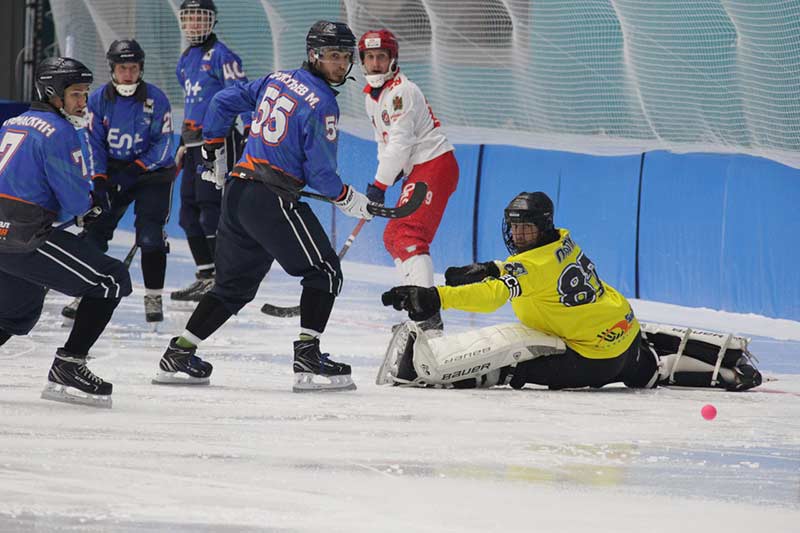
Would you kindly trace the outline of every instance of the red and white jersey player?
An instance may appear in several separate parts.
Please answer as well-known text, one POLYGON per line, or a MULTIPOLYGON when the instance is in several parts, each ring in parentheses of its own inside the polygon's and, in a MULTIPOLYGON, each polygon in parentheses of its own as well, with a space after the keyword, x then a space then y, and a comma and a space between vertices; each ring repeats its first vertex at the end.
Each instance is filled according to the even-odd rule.
MULTIPOLYGON (((399 44, 393 33, 386 29, 367 31, 360 39, 358 45, 362 68, 368 84, 364 87, 366 111, 373 126, 378 147, 378 168, 373 182, 367 188, 367 195, 373 202, 384 203, 385 190, 402 177, 402 193, 397 205, 405 203, 413 192, 416 182, 426 182, 429 191, 423 205, 411 216, 390 220, 384 233, 384 243, 399 271, 402 285, 433 286, 433 266, 429 249, 440 223, 448 201, 458 183, 459 170, 453 147, 442 130, 439 122, 419 87, 400 72, 398 62, 399 44)), ((438 314, 422 326, 429 330, 442 330, 441 318, 438 314)))

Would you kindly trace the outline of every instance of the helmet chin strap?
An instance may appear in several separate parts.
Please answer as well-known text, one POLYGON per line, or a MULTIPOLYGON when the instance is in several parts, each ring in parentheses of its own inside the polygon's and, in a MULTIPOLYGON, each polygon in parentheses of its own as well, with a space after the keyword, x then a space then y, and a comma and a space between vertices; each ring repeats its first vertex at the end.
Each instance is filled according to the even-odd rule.
POLYGON ((136 91, 139 85, 139 81, 133 84, 120 84, 112 81, 112 85, 113 84, 117 92, 120 96, 127 97, 132 96, 136 91))
POLYGON ((376 74, 369 74, 362 61, 362 70, 369 86, 375 88, 379 88, 381 87, 395 76, 398 70, 396 59, 393 58, 386 73, 376 74))
POLYGON ((66 120, 72 124, 75 129, 86 128, 88 125, 88 118, 86 115, 82 116, 68 114, 63 108, 59 108, 59 112, 63 115, 66 120))

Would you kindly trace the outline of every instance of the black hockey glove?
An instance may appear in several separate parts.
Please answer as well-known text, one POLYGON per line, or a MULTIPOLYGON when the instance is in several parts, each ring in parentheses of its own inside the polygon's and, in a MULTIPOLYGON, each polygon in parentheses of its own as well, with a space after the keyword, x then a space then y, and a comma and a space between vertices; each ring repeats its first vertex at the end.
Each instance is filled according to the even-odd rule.
POLYGON ((104 211, 110 211, 111 207, 111 202, 110 193, 113 187, 108 183, 108 179, 103 177, 96 177, 92 179, 93 187, 91 192, 92 206, 97 206, 104 211))
POLYGON ((205 141, 201 148, 201 156, 205 170, 214 171, 216 162, 218 155, 224 155, 223 151, 225 146, 223 140, 215 141, 205 141))
POLYGON ((483 280, 488 277, 500 278, 500 270, 494 262, 485 262, 481 263, 475 263, 460 267, 449 267, 445 273, 446 286, 458 286, 481 282, 483 280))
POLYGON ((410 319, 414 321, 424 321, 436 314, 441 308, 441 302, 438 291, 435 287, 428 288, 415 286, 397 286, 388 291, 383 293, 381 298, 384 306, 392 306, 397 310, 406 310, 410 319))
POLYGON ((366 194, 367 198, 372 202, 382 205, 385 203, 385 190, 382 189, 373 184, 369 184, 367 187, 366 194))
POLYGON ((134 186, 143 170, 136 162, 131 162, 116 171, 109 171, 111 181, 113 182, 109 190, 109 194, 113 194, 115 185, 121 189, 126 190, 134 186))

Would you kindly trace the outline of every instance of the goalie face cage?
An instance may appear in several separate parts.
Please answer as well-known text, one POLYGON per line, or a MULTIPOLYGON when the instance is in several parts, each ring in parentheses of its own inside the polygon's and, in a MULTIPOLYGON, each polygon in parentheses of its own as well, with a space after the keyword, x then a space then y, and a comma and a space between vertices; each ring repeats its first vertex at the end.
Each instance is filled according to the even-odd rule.
POLYGON ((179 15, 181 31, 188 42, 193 46, 199 45, 206 41, 210 35, 216 22, 216 14, 213 10, 193 8, 179 10, 179 15))

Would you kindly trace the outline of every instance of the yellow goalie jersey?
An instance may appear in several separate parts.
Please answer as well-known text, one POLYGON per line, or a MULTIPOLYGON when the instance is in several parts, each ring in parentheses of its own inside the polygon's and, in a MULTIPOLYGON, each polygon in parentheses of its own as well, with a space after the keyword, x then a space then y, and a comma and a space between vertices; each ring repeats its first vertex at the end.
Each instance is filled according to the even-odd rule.
POLYGON ((504 262, 497 262, 501 274, 501 278, 487 278, 482 282, 456 287, 438 286, 443 309, 452 308, 470 312, 492 313, 509 300, 516 315, 523 324, 534 329, 560 337, 572 349, 584 357, 595 359, 607 359, 620 355, 640 333, 640 326, 627 300, 611 286, 601 281, 592 262, 573 241, 567 229, 559 229, 560 240, 510 257, 504 262))

